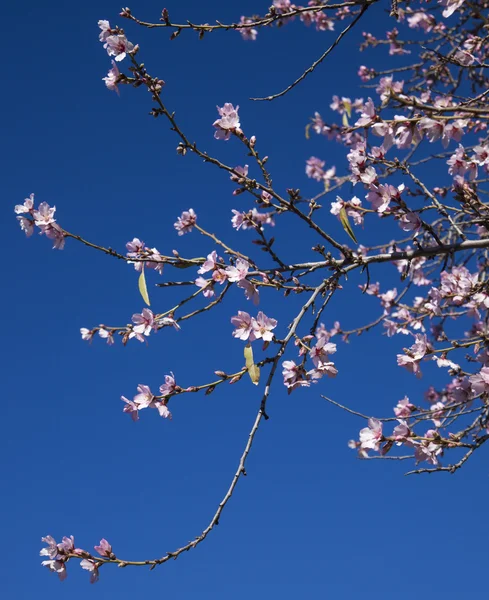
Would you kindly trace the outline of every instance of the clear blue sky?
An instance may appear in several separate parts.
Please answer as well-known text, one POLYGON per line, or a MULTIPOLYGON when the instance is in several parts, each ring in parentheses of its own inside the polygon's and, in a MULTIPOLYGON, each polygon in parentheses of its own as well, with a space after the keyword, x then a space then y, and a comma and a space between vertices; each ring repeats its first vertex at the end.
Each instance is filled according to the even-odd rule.
MULTIPOLYGON (((146 115, 151 106, 147 91, 122 88, 120 98, 106 90, 101 80, 111 63, 98 40, 97 20, 106 19, 125 27, 130 40, 141 45, 141 56, 152 73, 166 79, 165 97, 190 137, 233 165, 245 162, 237 146, 212 139, 216 103, 232 102, 241 106, 241 124, 248 135, 256 134, 261 152, 271 155, 269 164, 278 188, 299 187, 306 196, 320 190, 304 174, 305 160, 313 154, 337 163, 341 148, 316 137, 306 142, 303 127, 316 109, 328 114, 331 94, 360 96, 356 71, 364 57, 358 55, 361 25, 329 61, 289 96, 270 104, 253 104, 247 98, 277 91, 298 75, 334 38, 294 23, 281 30, 262 31, 256 43, 243 42, 237 33, 216 33, 200 42, 188 34, 171 43, 165 31, 145 31, 119 18, 120 2, 7 2, 3 10, 3 155, 1 235, 5 242, 3 268, 3 412, 1 436, 2 530, 0 591, 9 599, 186 598, 357 598, 369 600, 392 593, 401 600, 423 595, 448 600, 480 594, 489 559, 487 508, 489 482, 485 447, 454 476, 403 477, 403 464, 389 461, 360 462, 346 445, 364 423, 325 404, 320 392, 365 412, 391 416, 392 406, 407 393, 415 403, 433 378, 418 382, 394 363, 403 341, 365 336, 339 347, 336 360, 340 375, 308 391, 287 396, 278 378, 269 403, 270 420, 260 429, 244 478, 215 531, 202 546, 155 570, 103 568, 100 582, 90 587, 87 574, 72 560, 64 584, 40 565, 41 536, 75 535, 77 545, 91 549, 104 536, 122 558, 155 558, 188 542, 206 526, 229 483, 259 405, 259 394, 248 380, 210 395, 185 395, 172 400, 173 422, 158 419, 155 411, 145 411, 136 425, 122 411, 121 394, 132 397, 139 382, 156 388, 171 370, 183 386, 209 381, 214 370, 241 368, 243 344, 231 337, 230 316, 248 307, 237 293, 217 314, 187 323, 179 333, 166 329, 145 344, 108 347, 97 338, 91 346, 81 341, 78 328, 101 324, 124 324, 143 307, 133 269, 69 240, 63 252, 52 251, 48 241, 36 235, 26 241, 16 222, 12 207, 34 191, 38 200, 55 204, 60 225, 93 240, 120 249, 135 235, 166 254, 176 247, 185 255, 209 253, 214 247, 196 233, 178 239, 172 224, 183 209, 194 207, 202 225, 231 241, 239 237, 248 250, 249 232, 234 233, 230 227, 231 209, 245 206, 244 195, 234 199, 228 177, 190 156, 183 159, 175 155, 176 139, 165 124, 146 115)), ((243 13, 264 13, 269 2, 256 0, 244 3, 167 0, 172 18, 197 22, 234 21, 243 13)), ((328 326, 338 319, 349 328, 378 315, 378 303, 355 292, 359 280, 353 280, 324 316, 328 326)), ((297 247, 306 261, 316 240, 286 224, 287 248, 297 247)), ((276 297, 264 297, 264 312, 279 319, 282 334, 293 312, 276 297)), ((156 20, 163 5, 147 0, 136 0, 130 7, 143 18, 156 20)), ((151 288, 155 311, 168 309, 176 296, 151 288)), ((373 32, 386 21, 382 6, 375 6, 366 19, 373 32)), ((337 227, 334 217, 326 213, 323 221, 337 227)))

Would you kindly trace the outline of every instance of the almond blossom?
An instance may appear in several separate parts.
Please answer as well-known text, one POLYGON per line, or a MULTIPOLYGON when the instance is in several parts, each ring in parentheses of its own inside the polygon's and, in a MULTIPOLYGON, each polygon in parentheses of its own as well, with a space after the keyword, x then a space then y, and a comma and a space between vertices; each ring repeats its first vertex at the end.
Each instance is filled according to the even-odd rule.
POLYGON ((110 35, 105 38, 105 42, 104 47, 106 49, 109 56, 114 56, 115 61, 119 62, 125 59, 127 54, 131 53, 134 49, 134 45, 128 41, 125 35, 119 34, 117 35, 110 35))
POLYGON ((362 429, 359 434, 360 448, 363 452, 369 450, 379 451, 381 442, 383 438, 382 427, 382 422, 374 418, 370 418, 368 421, 368 427, 362 429))
POLYGON ((197 220, 197 215, 191 207, 188 211, 184 211, 174 224, 174 226, 177 231, 179 236, 186 234, 191 232, 197 220))
POLYGON ((215 121, 213 125, 216 129, 214 136, 217 139, 226 141, 230 139, 232 133, 240 133, 240 123, 238 115, 239 106, 234 107, 231 103, 225 103, 222 108, 218 107, 217 108, 220 118, 215 121))
POLYGON ((117 84, 119 80, 120 74, 119 70, 115 62, 112 60, 112 68, 109 70, 107 75, 103 79, 107 88, 111 91, 115 91, 119 96, 119 90, 117 84))

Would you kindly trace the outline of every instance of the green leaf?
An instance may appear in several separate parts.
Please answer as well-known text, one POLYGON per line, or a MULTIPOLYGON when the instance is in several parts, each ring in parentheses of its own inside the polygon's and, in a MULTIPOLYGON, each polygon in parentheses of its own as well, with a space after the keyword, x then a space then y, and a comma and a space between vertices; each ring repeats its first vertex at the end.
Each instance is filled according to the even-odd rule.
POLYGON ((144 267, 143 268, 139 277, 138 284, 139 290, 144 301, 148 306, 150 306, 150 302, 145 278, 144 267))
POLYGON ((254 385, 258 385, 260 380, 260 370, 258 366, 254 364, 253 364, 251 368, 248 371, 250 377, 252 382, 254 385))
POLYGON ((308 141, 310 138, 310 130, 311 124, 307 124, 305 128, 305 137, 308 141))
POLYGON ((347 213, 345 207, 342 207, 339 214, 341 224, 346 232, 355 243, 358 243, 355 236, 350 224, 347 213))
POLYGON ((345 111, 342 116, 342 120, 343 126, 348 127, 349 125, 348 117, 345 111))
POLYGON ((254 385, 258 385, 260 378, 260 370, 258 366, 254 364, 253 352, 250 344, 248 343, 245 347, 244 351, 244 355, 249 376, 250 376, 251 380, 254 385))

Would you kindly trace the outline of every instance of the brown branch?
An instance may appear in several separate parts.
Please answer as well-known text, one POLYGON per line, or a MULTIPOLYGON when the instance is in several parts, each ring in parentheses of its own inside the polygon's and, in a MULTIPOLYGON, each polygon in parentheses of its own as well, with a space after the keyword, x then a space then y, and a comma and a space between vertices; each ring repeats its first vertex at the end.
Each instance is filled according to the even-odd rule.
POLYGON ((286 88, 280 92, 266 97, 255 97, 250 99, 254 101, 271 101, 286 94, 295 87, 319 66, 324 60, 334 49, 345 35, 351 30, 360 19, 372 3, 372 0, 366 0, 357 16, 352 21, 339 35, 330 47, 308 68, 302 73, 302 75, 286 88))

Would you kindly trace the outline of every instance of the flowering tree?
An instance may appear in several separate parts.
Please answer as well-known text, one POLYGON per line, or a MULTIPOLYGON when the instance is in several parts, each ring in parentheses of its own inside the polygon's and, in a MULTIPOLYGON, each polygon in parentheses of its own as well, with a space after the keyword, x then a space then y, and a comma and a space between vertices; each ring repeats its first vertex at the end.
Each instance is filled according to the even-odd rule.
MULTIPOLYGON (((179 236, 197 232, 210 239, 207 257, 182 256, 176 249, 169 256, 135 238, 127 243, 125 254, 66 230, 56 221, 55 208, 31 195, 14 209, 27 238, 37 230, 61 250, 70 239, 127 263, 138 272, 139 291, 147 307, 132 316, 132 324, 81 328, 81 339, 103 338, 108 344, 144 342, 164 327, 190 327, 189 321, 227 302, 228 290, 239 287, 241 300, 229 322, 230 343, 243 344, 244 364, 231 374, 217 369, 211 381, 178 381, 168 372, 157 393, 141 383, 132 399, 122 396, 123 410, 136 422, 144 409, 154 408, 162 418, 171 419, 172 397, 188 393, 212 393, 216 388, 250 379, 259 393, 259 409, 228 489, 207 527, 189 543, 156 559, 133 561, 119 557, 104 538, 92 553, 76 546, 72 535, 58 543, 50 536, 44 537, 43 564, 64 580, 68 562, 76 558, 96 582, 102 565, 157 567, 201 543, 216 526, 246 468, 246 462, 261 422, 268 419, 267 404, 274 381, 281 374, 288 393, 300 394, 300 388, 314 386, 321 393, 322 378, 341 377, 332 358, 342 343, 371 330, 399 340, 398 366, 418 378, 433 365, 447 374, 444 387, 427 386, 424 399, 403 397, 393 408, 394 417, 380 418, 358 412, 331 398, 323 397, 341 409, 365 419, 366 425, 348 445, 362 457, 414 461, 410 473, 455 472, 489 439, 488 263, 489 211, 483 196, 488 193, 489 140, 487 136, 489 23, 484 13, 488 1, 451 0, 393 3, 390 8, 392 27, 382 39, 364 31, 361 49, 385 51, 398 65, 382 71, 371 64, 358 65, 358 75, 364 94, 362 98, 332 97, 330 107, 341 122, 329 122, 316 112, 307 127, 307 135, 321 135, 344 152, 347 169, 312 156, 305 165, 306 175, 318 183, 318 193, 305 199, 298 189, 277 189, 251 125, 240 123, 239 106, 223 101, 213 124, 215 138, 237 146, 243 151, 243 165, 236 166, 206 152, 182 128, 165 99, 164 82, 144 65, 140 46, 129 41, 123 29, 101 19, 99 41, 113 62, 104 80, 107 89, 119 94, 119 87, 145 88, 150 92, 152 117, 165 121, 177 139, 177 153, 185 160, 193 154, 231 180, 234 196, 243 196, 246 210, 233 209, 230 229, 236 230, 236 240, 247 229, 260 252, 250 257, 206 229, 205 217, 188 208, 173 223, 179 236), (378 318, 349 330, 328 316, 328 303, 355 271, 365 277, 360 289, 366 303, 370 295, 380 304, 378 318), (288 216, 310 234, 312 250, 292 263, 284 259, 270 231, 288 216), (176 305, 154 313, 147 282, 153 270, 162 278, 161 288, 190 289, 176 305), (298 295, 303 305, 283 323, 259 309, 261 293, 277 293, 283 304, 298 295), (380 232, 377 245, 361 245, 356 236, 374 223, 380 232), (384 283, 393 264, 399 273, 396 288, 384 283), (337 226, 325 231, 323 215, 328 212, 337 217, 337 226), (370 280, 374 265, 381 282, 370 280), (200 307, 191 306, 198 297, 206 299, 200 307), (182 269, 191 275, 181 279, 182 269)), ((165 8, 156 22, 142 21, 127 7, 120 14, 132 28, 132 39, 138 27, 171 30, 170 39, 196 34, 201 38, 233 30, 251 43, 269 27, 281 27, 294 20, 327 33, 331 40, 325 52, 284 89, 253 101, 275 101, 293 90, 348 38, 350 44, 366 11, 386 10, 377 0, 355 0, 331 4, 311 0, 306 7, 276 0, 264 15, 243 16, 236 23, 174 23, 165 8)))

